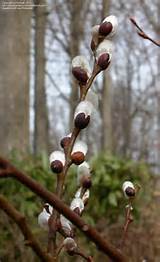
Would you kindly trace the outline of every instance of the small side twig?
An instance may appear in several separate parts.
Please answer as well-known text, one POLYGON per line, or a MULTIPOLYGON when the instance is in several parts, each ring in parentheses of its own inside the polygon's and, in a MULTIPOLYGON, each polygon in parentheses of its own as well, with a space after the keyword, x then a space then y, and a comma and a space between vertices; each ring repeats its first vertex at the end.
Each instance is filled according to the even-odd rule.
POLYGON ((93 262, 93 260, 91 256, 89 256, 89 257, 84 254, 81 250, 77 250, 74 254, 80 256, 85 259, 85 260, 89 262, 93 262))
POLYGON ((129 228, 130 223, 133 222, 132 209, 133 209, 130 201, 129 203, 126 207, 126 215, 125 222, 124 226, 123 233, 120 245, 121 249, 124 247, 126 238, 127 237, 127 233, 129 228))
POLYGON ((147 34, 143 31, 143 30, 138 24, 135 19, 136 18, 130 17, 130 20, 134 26, 138 29, 137 34, 141 37, 150 41, 157 46, 160 47, 160 41, 155 40, 152 38, 147 34))
POLYGON ((24 236, 26 245, 31 247, 32 249, 37 255, 40 259, 41 261, 48 262, 53 262, 53 259, 43 250, 38 242, 32 233, 29 226, 28 225, 24 216, 13 207, 4 196, 0 195, 0 209, 1 209, 11 218, 15 221, 24 236))

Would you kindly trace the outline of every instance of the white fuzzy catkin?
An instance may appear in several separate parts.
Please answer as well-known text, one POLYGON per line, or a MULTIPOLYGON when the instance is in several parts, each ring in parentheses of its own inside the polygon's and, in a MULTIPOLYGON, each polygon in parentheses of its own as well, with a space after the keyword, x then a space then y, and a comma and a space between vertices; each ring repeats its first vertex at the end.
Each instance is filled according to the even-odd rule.
POLYGON ((112 15, 111 15, 109 16, 108 16, 103 20, 101 24, 105 22, 110 22, 112 25, 112 30, 107 36, 107 38, 110 37, 114 36, 117 31, 118 24, 118 20, 116 16, 112 15))
POLYGON ((70 209, 72 210, 76 210, 74 209, 79 208, 80 212, 81 213, 84 209, 84 204, 81 198, 74 198, 71 203, 70 205, 70 209))
POLYGON ((87 203, 86 202, 89 198, 90 197, 90 193, 89 189, 87 189, 82 198, 83 203, 87 203))
POLYGON ((74 251, 77 247, 77 245, 74 239, 70 237, 68 237, 64 239, 63 243, 64 247, 66 250, 67 251, 74 251))
POLYGON ((91 114, 93 110, 93 106, 91 102, 87 101, 83 101, 81 102, 77 105, 74 116, 74 120, 79 113, 84 113, 86 117, 91 115, 91 114))
POLYGON ((89 189, 87 189, 85 193, 84 193, 82 197, 81 197, 82 187, 80 187, 77 191, 75 195, 75 198, 81 198, 83 202, 84 203, 89 199, 90 193, 89 189))
POLYGON ((90 168, 89 164, 85 161, 83 163, 78 166, 77 171, 78 174, 90 174, 90 168))
POLYGON ((38 215, 38 223, 40 227, 46 230, 48 230, 48 220, 50 216, 49 212, 48 214, 47 211, 46 212, 45 207, 42 212, 38 215))
POLYGON ((96 51, 96 58, 98 59, 101 55, 105 53, 109 54, 109 61, 111 60, 113 49, 113 45, 112 41, 105 39, 99 44, 99 45, 96 51))
POLYGON ((98 110, 99 104, 99 99, 98 94, 96 94, 93 90, 89 90, 86 96, 86 100, 84 100, 90 102, 93 106, 93 110, 96 109, 94 110, 98 110))
POLYGON ((99 34, 99 29, 100 25, 96 25, 92 27, 92 32, 91 30, 92 38, 93 40, 96 46, 97 46, 98 42, 99 34))
POLYGON ((86 155, 88 148, 86 144, 87 143, 85 143, 82 141, 76 141, 76 143, 74 145, 72 152, 72 154, 76 152, 81 152, 85 155, 86 155))
POLYGON ((63 230, 69 234, 71 232, 72 228, 72 223, 66 218, 62 215, 60 215, 60 222, 63 230))
POLYGON ((54 161, 57 160, 61 161, 64 166, 65 162, 65 156, 63 152, 61 151, 55 151, 51 153, 49 158, 50 164, 54 161))
POLYGON ((83 56, 77 56, 73 58, 72 63, 72 68, 77 67, 79 67, 86 71, 86 72, 89 78, 91 75, 91 71, 89 63, 85 57, 83 56))
POLYGON ((81 194, 82 187, 80 188, 79 188, 75 194, 75 198, 80 198, 81 194))
POLYGON ((91 30, 92 37, 98 36, 99 32, 99 29, 100 25, 96 25, 92 27, 92 32, 91 30))
POLYGON ((89 164, 85 161, 83 163, 78 166, 77 171, 77 182, 79 186, 80 184, 81 179, 83 176, 87 176, 87 177, 91 176, 90 168, 89 164))
POLYGON ((129 187, 133 189, 134 191, 135 189, 135 188, 132 182, 128 181, 125 181, 122 186, 122 189, 126 198, 128 198, 128 197, 126 193, 126 189, 129 187))
MULTIPOLYGON (((51 213, 52 215, 53 209, 53 208, 49 203, 45 203, 44 206, 49 206, 48 207, 50 215, 51 213)), ((45 207, 43 208, 47 209, 45 207)))
POLYGON ((125 181, 122 186, 123 191, 125 192, 125 190, 129 187, 133 189, 135 189, 135 188, 132 182, 128 181, 125 181))

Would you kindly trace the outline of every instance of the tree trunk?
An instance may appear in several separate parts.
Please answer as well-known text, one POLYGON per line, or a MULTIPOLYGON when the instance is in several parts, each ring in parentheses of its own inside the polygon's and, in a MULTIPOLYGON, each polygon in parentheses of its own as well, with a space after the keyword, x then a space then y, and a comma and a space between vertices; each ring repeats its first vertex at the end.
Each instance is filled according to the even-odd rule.
POLYGON ((112 127, 111 108, 111 104, 112 100, 111 91, 111 78, 109 72, 104 72, 103 81, 102 95, 101 108, 102 126, 102 130, 101 143, 102 151, 105 151, 112 152, 112 127))
POLYGON ((6 10, 0 9, 0 30, 1 34, 0 55, 0 124, 1 122, 0 134, 1 154, 8 154, 13 148, 17 149, 21 151, 26 151, 29 147, 29 67, 30 59, 29 55, 30 45, 30 34, 31 10, 6 10))
MULTIPOLYGON (((34 111, 35 115, 34 122, 34 135, 33 150, 35 154, 37 154, 43 151, 48 153, 49 142, 48 135, 49 137, 48 116, 47 103, 46 99, 45 80, 45 52, 44 54, 45 46, 45 39, 46 17, 46 9, 36 6, 34 9, 34 22, 35 27, 34 36, 34 68, 35 72, 34 79, 34 111)), ((45 4, 45 0, 43 0, 43 3, 41 0, 41 4, 45 4)), ((39 2, 40 1, 35 2, 38 4, 39 2)))
MULTIPOLYGON (((102 97, 101 107, 102 129, 101 145, 102 151, 105 151, 112 152, 112 127, 111 108, 111 78, 109 73, 107 69, 107 71, 104 71, 103 78, 102 97)), ((108 13, 110 8, 110 1, 103 0, 102 3, 102 19, 107 16, 108 13)))

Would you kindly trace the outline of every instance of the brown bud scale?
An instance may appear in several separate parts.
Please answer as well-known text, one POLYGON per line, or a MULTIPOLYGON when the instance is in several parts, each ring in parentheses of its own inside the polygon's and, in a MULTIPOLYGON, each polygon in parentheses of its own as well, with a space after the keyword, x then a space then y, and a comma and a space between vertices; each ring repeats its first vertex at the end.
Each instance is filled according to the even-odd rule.
POLYGON ((54 173, 58 173, 57 174, 62 172, 63 170, 63 165, 61 161, 60 160, 56 160, 52 162, 51 165, 51 169, 54 173))
POLYGON ((85 158, 84 154, 82 152, 78 151, 79 152, 76 152, 71 155, 71 159, 74 164, 79 165, 84 162, 85 158))
POLYGON ((82 187, 86 189, 87 189, 91 188, 92 184, 91 178, 89 177, 83 177, 82 182, 82 187))
POLYGON ((72 73, 74 76, 80 83, 85 84, 86 84, 88 80, 88 76, 86 71, 80 67, 73 67, 72 69, 72 73))
POLYGON ((135 189, 134 189, 131 187, 127 187, 125 191, 126 195, 129 197, 134 197, 135 195, 135 189))
POLYGON ((108 53, 105 53, 101 55, 100 56, 98 59, 97 64, 100 66, 101 70, 105 70, 109 65, 110 63, 109 58, 110 60, 110 57, 108 53))
POLYGON ((86 117, 84 113, 80 113, 76 116, 75 121, 75 127, 80 128, 78 129, 82 129, 86 128, 90 121, 90 116, 88 116, 86 117))
POLYGON ((62 140, 60 142, 61 147, 64 148, 68 147, 70 143, 71 139, 71 137, 66 137, 62 138, 62 140))
POLYGON ((99 30, 99 34, 103 36, 106 36, 112 31, 113 27, 111 23, 106 21, 107 22, 104 22, 100 25, 99 30))

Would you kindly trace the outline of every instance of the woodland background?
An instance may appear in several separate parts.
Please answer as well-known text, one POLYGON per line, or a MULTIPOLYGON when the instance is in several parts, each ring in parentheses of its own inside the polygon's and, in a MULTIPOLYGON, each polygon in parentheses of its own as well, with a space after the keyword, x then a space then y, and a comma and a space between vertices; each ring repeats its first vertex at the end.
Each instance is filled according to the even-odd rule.
MULTIPOLYGON (((90 62, 93 62, 90 48, 91 32, 91 27, 101 21, 103 17, 109 14, 117 15, 119 22, 118 32, 115 40, 115 50, 110 69, 98 78, 93 87, 99 99, 99 110, 95 112, 90 125, 83 133, 83 139, 87 142, 89 149, 88 158, 93 164, 94 173, 92 197, 86 213, 86 219, 100 231, 106 234, 114 243, 118 243, 123 224, 125 203, 121 191, 121 184, 124 179, 129 178, 140 183, 142 188, 136 204, 135 213, 135 221, 132 225, 129 233, 126 252, 132 256, 134 261, 159 261, 160 253, 160 229, 158 204, 160 199, 159 182, 160 166, 160 54, 159 48, 137 36, 136 31, 129 21, 129 16, 135 16, 145 30, 156 39, 160 39, 160 0, 151 0, 114 1, 107 0, 61 0, 47 1, 43 0, 35 2, 46 5, 46 7, 37 7, 27 10, 5 10, 0 3, 0 135, 1 155, 7 157, 15 164, 53 191, 54 185, 54 177, 50 173, 48 166, 48 154, 59 147, 59 140, 70 131, 73 121, 73 116, 78 97, 78 88, 71 75, 71 62, 74 56, 81 54, 87 56, 90 62)), ((23 247, 23 239, 15 225, 0 210, 0 255, 1 261, 37 261, 30 250, 23 247)), ((0 181, 0 189, 14 204, 18 208, 27 215, 33 225, 35 232, 45 243, 45 237, 38 227, 36 219, 41 207, 40 200, 17 183, 12 181, 0 181)), ((74 180, 74 168, 69 176, 67 201, 72 196, 75 187, 74 180)), ((89 248, 100 260, 99 254, 93 246, 89 244, 89 248)), ((81 237, 82 247, 88 245, 85 238, 81 237)))

